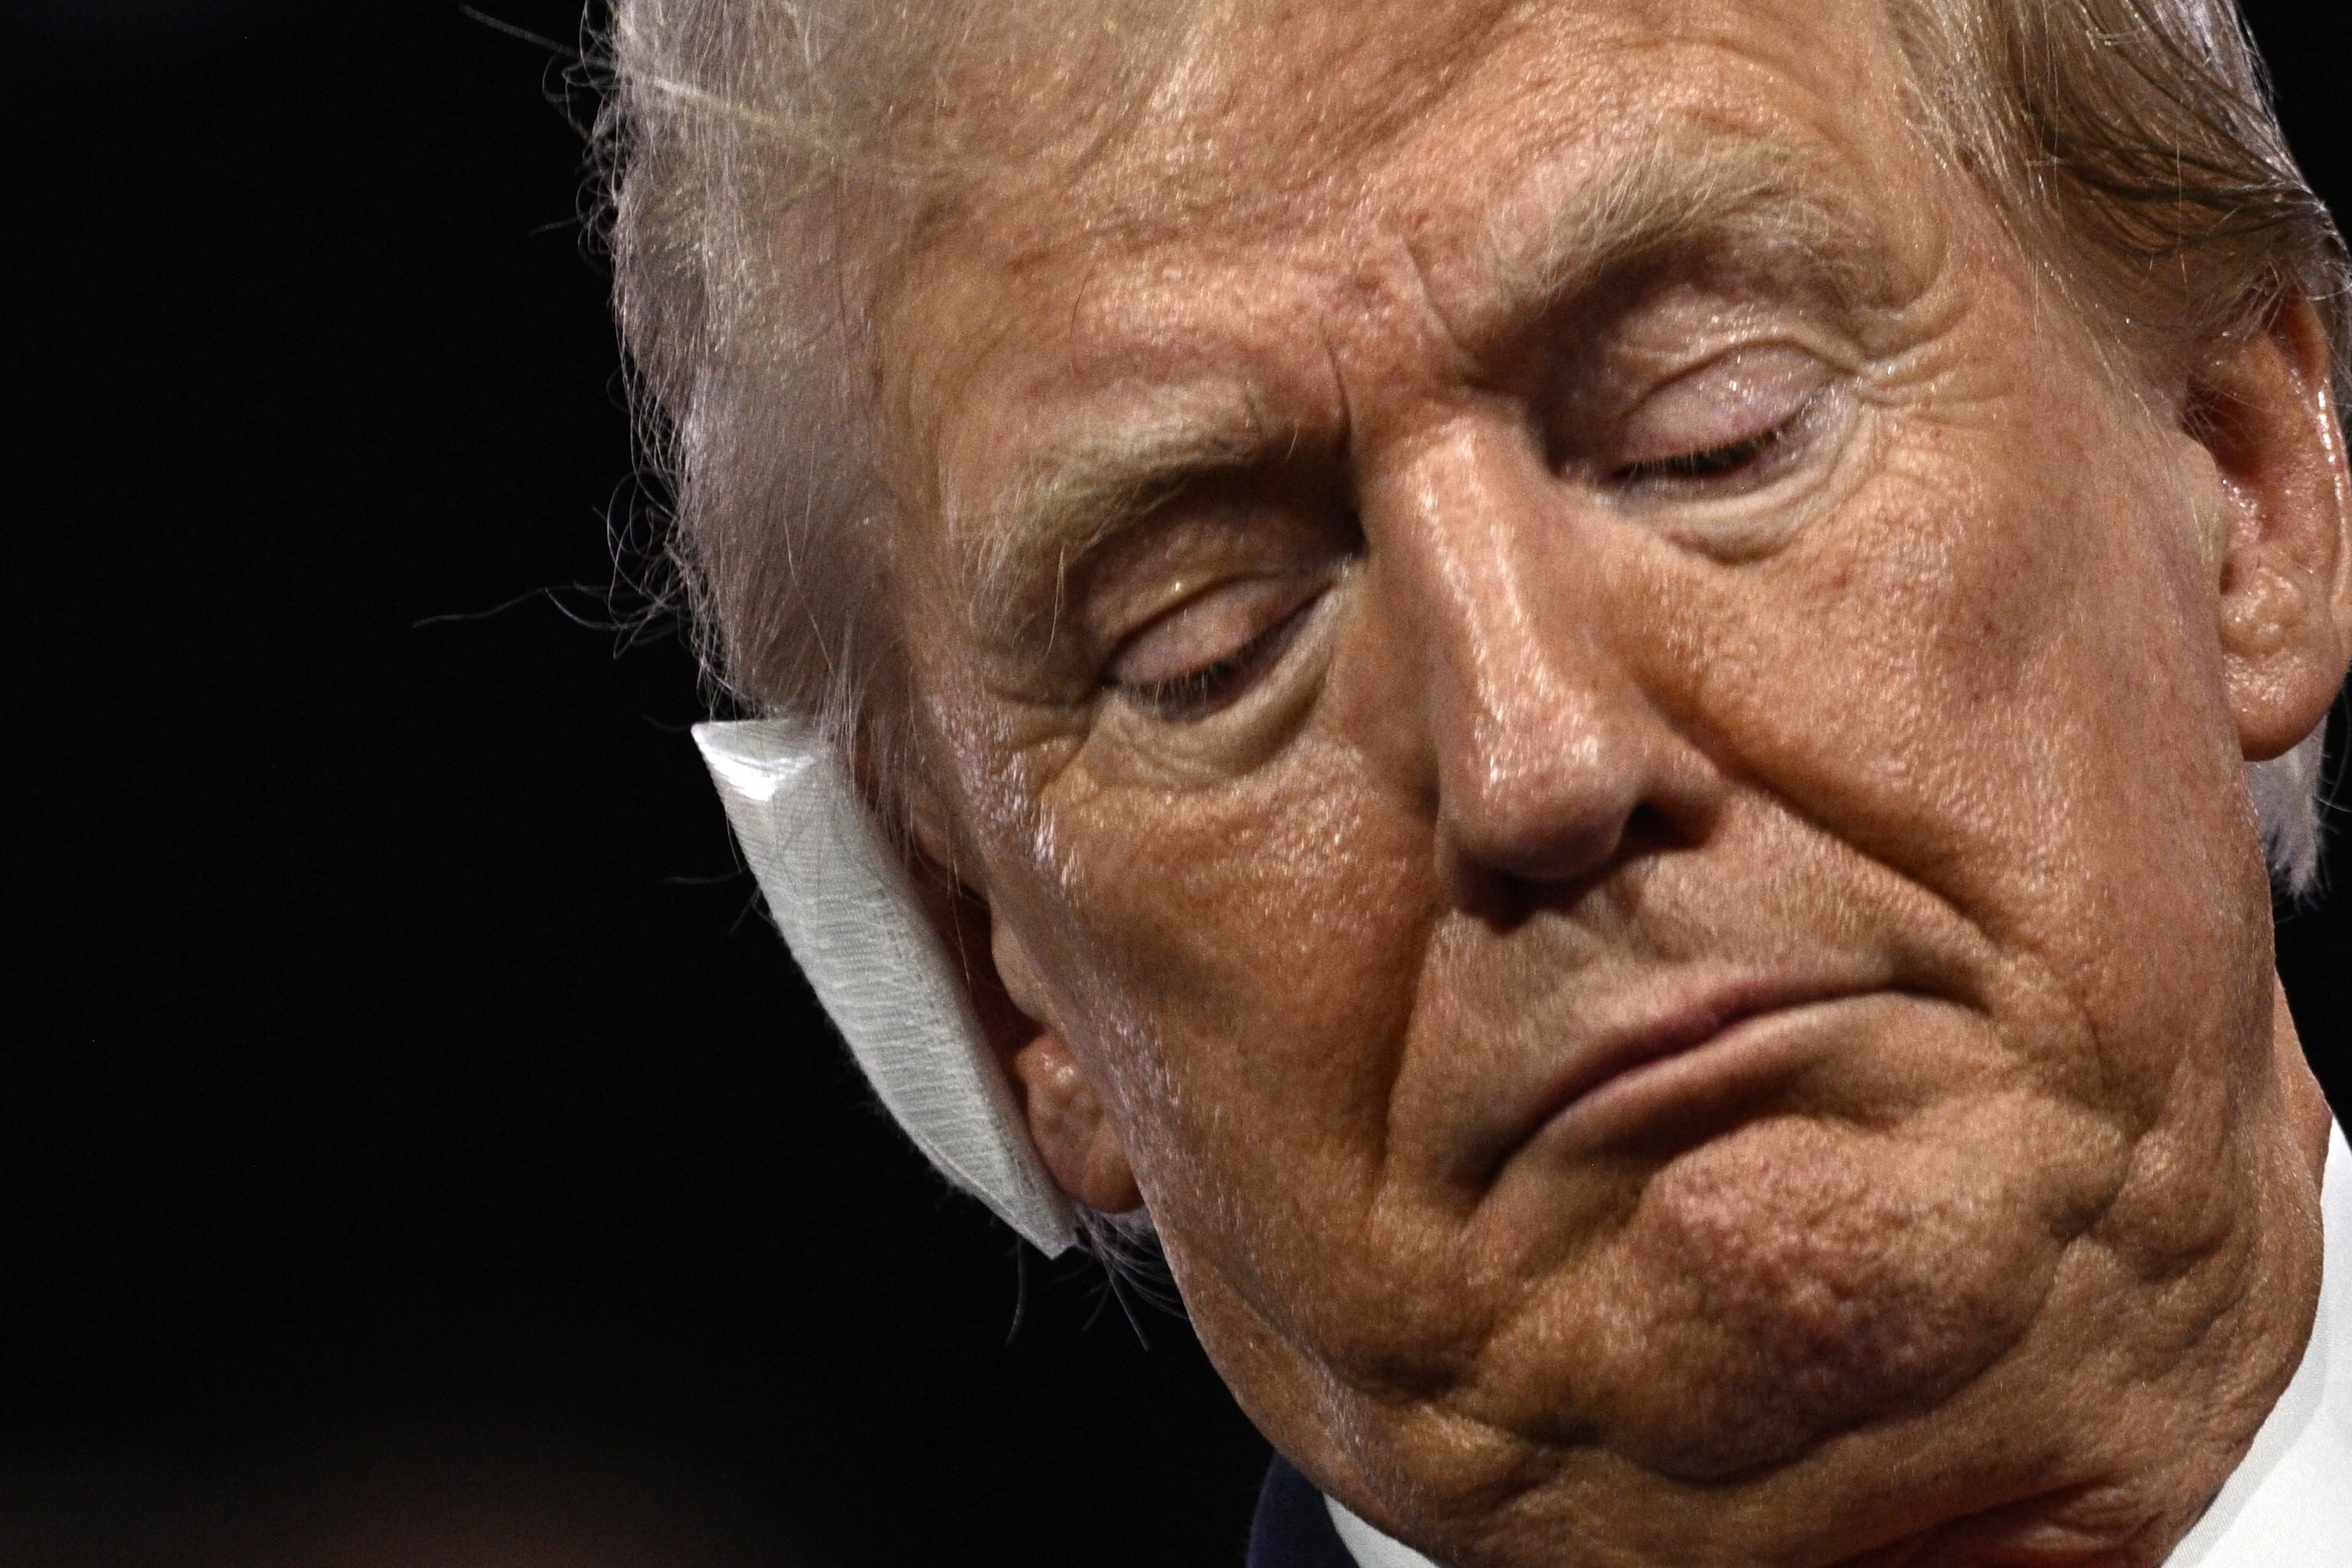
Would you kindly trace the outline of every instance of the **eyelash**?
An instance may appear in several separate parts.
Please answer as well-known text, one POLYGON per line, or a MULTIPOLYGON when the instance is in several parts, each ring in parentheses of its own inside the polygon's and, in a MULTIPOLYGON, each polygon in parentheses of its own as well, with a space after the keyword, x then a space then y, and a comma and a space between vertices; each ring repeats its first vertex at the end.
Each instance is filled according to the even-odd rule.
POLYGON ((1238 692, 1234 690, 1244 679, 1279 655, 1313 605, 1311 600, 1224 658, 1171 680, 1122 688, 1120 694, 1165 722, 1186 722, 1203 718, 1227 704, 1238 692))
POLYGON ((1734 476, 1780 447, 1810 410, 1810 405, 1779 426, 1738 442, 1675 457, 1626 465, 1613 471, 1611 478, 1619 483, 1637 485, 1656 482, 1698 482, 1734 476))

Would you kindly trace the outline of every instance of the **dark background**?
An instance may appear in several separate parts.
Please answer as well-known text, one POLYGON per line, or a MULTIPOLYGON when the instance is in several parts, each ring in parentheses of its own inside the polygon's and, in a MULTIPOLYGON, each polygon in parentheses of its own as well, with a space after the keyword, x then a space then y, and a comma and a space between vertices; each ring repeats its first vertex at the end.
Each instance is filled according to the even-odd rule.
MULTIPOLYGON (((0 1556, 14 1563, 310 1562, 1234 1564, 1264 1451, 1174 1318, 1138 1310, 1148 1348, 1088 1265, 1024 1262, 1011 1236, 932 1181, 869 1104, 753 902, 684 730, 699 714, 692 667, 673 637, 597 630, 612 574, 605 528, 637 504, 602 272, 577 222, 583 143, 554 105, 562 60, 441 4, 0 0, 9 49, 7 339, 12 993, 0 1076, 0 1556)), ((2298 145, 2324 193, 2352 199, 2352 130, 2335 115, 2352 27, 2336 5, 2252 5, 2298 145)), ((2341 897, 2282 929, 2289 990, 2338 1105, 2352 1104, 2352 900, 2341 897)), ((495 16, 571 44, 578 15, 568 0, 487 0, 495 16)))

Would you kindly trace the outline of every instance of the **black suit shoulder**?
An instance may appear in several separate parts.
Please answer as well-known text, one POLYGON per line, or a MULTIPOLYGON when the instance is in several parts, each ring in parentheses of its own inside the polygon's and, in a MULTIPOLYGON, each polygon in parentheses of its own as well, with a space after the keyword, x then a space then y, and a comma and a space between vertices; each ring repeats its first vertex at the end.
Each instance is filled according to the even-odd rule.
POLYGON ((1246 1568, 1359 1568, 1338 1536, 1320 1492, 1298 1471, 1278 1455, 1273 1460, 1262 1486, 1251 1531, 1246 1568))

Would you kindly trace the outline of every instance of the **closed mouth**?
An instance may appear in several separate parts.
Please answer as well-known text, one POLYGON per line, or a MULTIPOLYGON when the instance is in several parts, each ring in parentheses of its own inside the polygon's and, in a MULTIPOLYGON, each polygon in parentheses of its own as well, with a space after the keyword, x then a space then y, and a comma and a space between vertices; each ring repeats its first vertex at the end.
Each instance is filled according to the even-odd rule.
POLYGON ((1726 1105, 1769 1081, 1784 1079, 1811 1054, 1809 1025, 1817 1010, 1879 992, 1879 986, 1805 977, 1746 977, 1687 993, 1628 1026, 1606 1031, 1570 1053, 1531 1098, 1504 1150, 1506 1159, 1540 1138, 1548 1148, 1590 1149, 1633 1133, 1676 1109, 1726 1105))

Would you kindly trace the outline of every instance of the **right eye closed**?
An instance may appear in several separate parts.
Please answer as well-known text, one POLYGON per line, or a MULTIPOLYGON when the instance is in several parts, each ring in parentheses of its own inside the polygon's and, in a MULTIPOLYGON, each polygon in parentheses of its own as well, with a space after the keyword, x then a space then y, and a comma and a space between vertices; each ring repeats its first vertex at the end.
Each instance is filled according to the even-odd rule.
POLYGON ((1750 487, 1771 477, 1790 437, 1829 386, 1830 370, 1813 356, 1784 344, 1737 351, 1672 381, 1643 400, 1621 428, 1609 478, 1626 490, 1696 496, 1750 487))
POLYGON ((1225 583, 1192 597, 1146 626, 1120 645, 1107 672, 1106 685, 1127 700, 1162 721, 1185 722, 1205 717, 1239 699, 1255 678, 1276 659, 1328 581, 1319 575, 1244 579, 1225 583))

